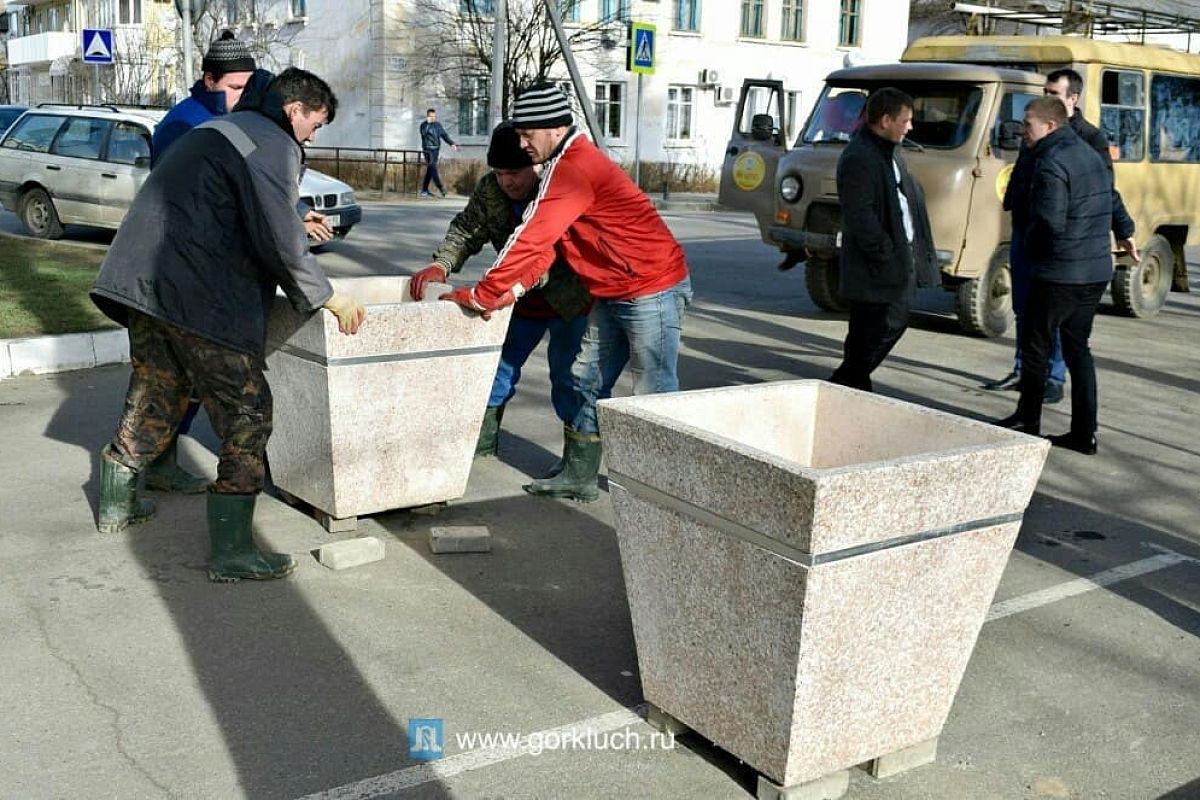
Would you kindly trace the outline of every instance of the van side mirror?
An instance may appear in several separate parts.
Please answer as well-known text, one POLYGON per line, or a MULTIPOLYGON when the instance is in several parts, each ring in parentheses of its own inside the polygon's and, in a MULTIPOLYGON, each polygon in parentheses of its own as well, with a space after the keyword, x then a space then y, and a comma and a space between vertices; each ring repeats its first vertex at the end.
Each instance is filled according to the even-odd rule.
POLYGON ((1000 150, 1019 150, 1024 136, 1024 122, 1020 120, 1006 120, 1001 122, 998 135, 997 145, 1000 150))
POLYGON ((769 114, 756 114, 752 117, 751 126, 751 138, 760 141, 769 141, 774 135, 774 122, 773 117, 769 114))
POLYGON ((137 156, 133 162, 133 166, 139 168, 150 168, 151 160, 150 156, 137 156))

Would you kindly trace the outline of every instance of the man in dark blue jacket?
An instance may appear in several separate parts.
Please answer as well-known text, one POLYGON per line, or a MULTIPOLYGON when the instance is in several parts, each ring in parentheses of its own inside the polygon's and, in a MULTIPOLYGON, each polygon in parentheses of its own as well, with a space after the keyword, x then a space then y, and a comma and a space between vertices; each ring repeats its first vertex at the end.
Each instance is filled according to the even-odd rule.
POLYGON ((1095 368, 1088 344, 1097 305, 1114 270, 1109 237, 1113 216, 1113 179, 1100 156, 1070 128, 1066 106, 1057 97, 1045 96, 1030 102, 1026 109, 1025 135, 1034 163, 1030 185, 1028 222, 1022 234, 1032 278, 1026 309, 1019 404, 1016 413, 997 424, 1035 435, 1040 434, 1040 423, 1053 331, 1060 331, 1064 359, 1071 377, 1072 419, 1070 433, 1049 437, 1054 444, 1089 454, 1096 453, 1097 397, 1095 368))
POLYGON ((309 251, 302 222, 295 212, 303 145, 336 113, 336 98, 326 83, 311 73, 289 68, 274 80, 259 107, 210 120, 180 139, 150 176, 135 198, 105 258, 90 295, 102 312, 129 329, 132 375, 116 433, 102 452, 98 528, 103 533, 115 533, 152 517, 154 505, 137 497, 138 475, 168 447, 194 388, 202 401, 221 443, 217 477, 207 496, 211 581, 284 577, 296 567, 291 556, 260 551, 253 542, 253 510, 265 478, 265 451, 272 424, 272 398, 263 372, 267 313, 278 285, 299 311, 330 310, 344 333, 356 333, 365 313, 360 303, 333 288, 309 251))
POLYGON ((441 143, 443 140, 457 151, 459 147, 449 136, 443 127, 437 120, 437 111, 431 107, 426 114, 426 119, 419 127, 419 131, 424 157, 427 163, 427 168, 423 179, 420 196, 427 197, 433 196, 429 189, 431 180, 443 197, 447 196, 438 171, 438 161, 441 143))

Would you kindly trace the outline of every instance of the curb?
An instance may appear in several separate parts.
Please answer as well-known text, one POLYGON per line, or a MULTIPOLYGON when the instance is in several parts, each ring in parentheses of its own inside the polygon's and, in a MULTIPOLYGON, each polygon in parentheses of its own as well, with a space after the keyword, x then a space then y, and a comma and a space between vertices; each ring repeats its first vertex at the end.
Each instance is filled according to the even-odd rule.
POLYGON ((723 210, 719 203, 712 201, 677 201, 671 200, 651 199, 655 208, 660 211, 718 211, 723 210))
POLYGON ((84 369, 129 361, 128 337, 125 328, 74 334, 17 339, 0 340, 0 380, 25 375, 38 375, 84 369))

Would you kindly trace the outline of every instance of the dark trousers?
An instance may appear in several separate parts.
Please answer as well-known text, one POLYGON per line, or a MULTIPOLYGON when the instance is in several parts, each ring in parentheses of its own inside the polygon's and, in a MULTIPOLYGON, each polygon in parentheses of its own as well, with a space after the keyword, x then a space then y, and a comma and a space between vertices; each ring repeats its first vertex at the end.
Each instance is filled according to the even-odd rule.
MULTIPOLYGON (((1012 287, 1011 301, 1015 317, 1016 341, 1014 361, 1014 372, 1020 375, 1022 371, 1022 347, 1024 339, 1025 311, 1028 299, 1030 286, 1033 280, 1032 269, 1024 250, 1023 234, 1014 226, 1010 251, 1010 272, 1012 287)), ((1066 367, 1062 354, 1060 336, 1057 330, 1053 333, 1048 380, 1061 386, 1065 384, 1067 375, 1066 367)))
POLYGON ((123 410, 110 448, 115 458, 138 472, 166 450, 186 410, 193 389, 199 395, 221 444, 217 479, 210 490, 217 493, 252 494, 262 491, 265 478, 265 448, 272 429, 273 403, 260 358, 238 352, 131 309, 128 316, 132 374, 123 410))
POLYGON ((870 375, 878 367, 900 339, 907 328, 911 308, 914 278, 910 275, 910 284, 898 298, 889 303, 851 302, 848 332, 844 344, 844 358, 829 380, 834 383, 866 391, 873 391, 870 375))
POLYGON ((1071 435, 1081 438, 1091 437, 1097 429, 1097 385, 1094 362, 1088 344, 1096 311, 1107 282, 1076 284, 1053 283, 1036 279, 1032 281, 1025 313, 1026 317, 1022 354, 1022 368, 1018 414, 1028 429, 1039 431, 1044 392, 1054 331, 1060 334, 1064 359, 1071 379, 1071 435))
POLYGON ((440 148, 425 148, 423 151, 427 166, 423 179, 422 186, 422 191, 428 192, 431 181, 436 186, 440 193, 445 194, 445 190, 441 181, 437 166, 439 156, 440 148))

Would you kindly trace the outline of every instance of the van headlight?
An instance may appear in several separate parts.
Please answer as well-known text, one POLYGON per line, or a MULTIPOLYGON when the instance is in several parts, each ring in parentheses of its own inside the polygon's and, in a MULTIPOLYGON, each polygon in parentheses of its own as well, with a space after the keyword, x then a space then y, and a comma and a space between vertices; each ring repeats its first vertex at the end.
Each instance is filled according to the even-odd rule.
POLYGON ((355 201, 353 191, 339 193, 338 202, 339 207, 344 206, 353 205, 355 201))
POLYGON ((780 195, 785 201, 790 203, 794 202, 801 196, 803 184, 799 177, 790 175, 782 179, 780 185, 780 195))

